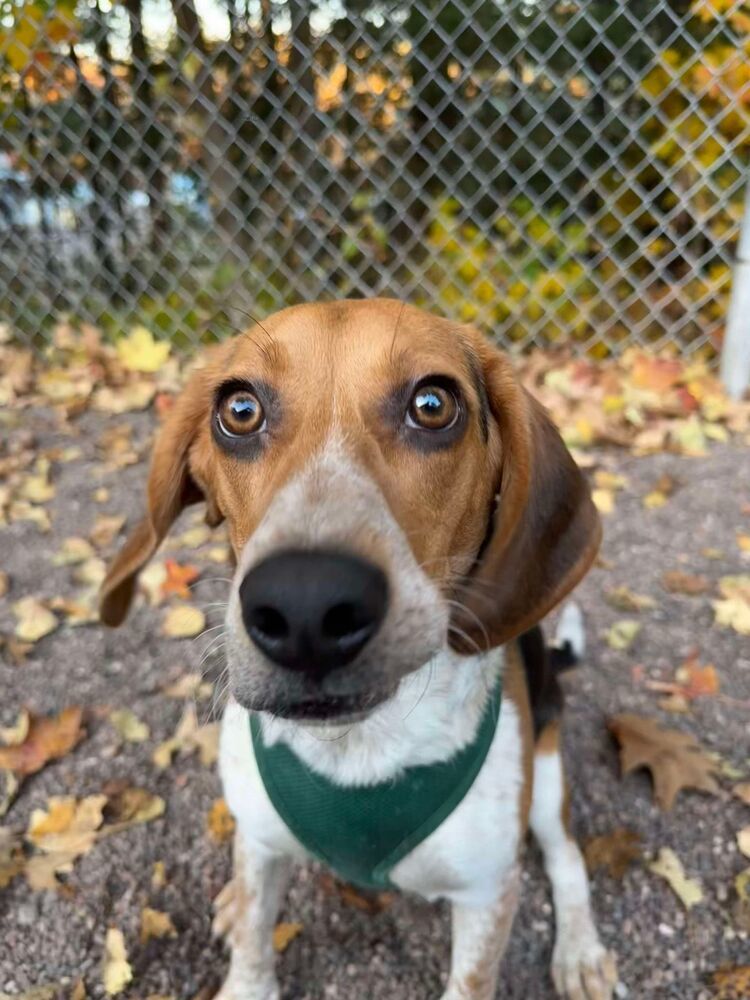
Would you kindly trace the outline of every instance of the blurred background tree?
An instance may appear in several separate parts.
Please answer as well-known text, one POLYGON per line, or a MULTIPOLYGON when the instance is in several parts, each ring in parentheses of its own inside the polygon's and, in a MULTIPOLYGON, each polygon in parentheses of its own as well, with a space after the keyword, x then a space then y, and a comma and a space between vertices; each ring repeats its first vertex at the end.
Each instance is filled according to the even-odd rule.
POLYGON ((420 0, 410 4, 283 0, 0 0, 0 314, 21 336, 36 337, 62 316, 97 323, 114 336, 138 321, 185 344, 215 337, 284 302, 330 294, 396 294, 435 304, 464 319, 479 319, 505 341, 519 344, 576 341, 597 354, 638 339, 711 349, 720 343, 728 288, 730 247, 739 222, 750 125, 750 5, 734 0, 597 0, 590 2, 420 0))

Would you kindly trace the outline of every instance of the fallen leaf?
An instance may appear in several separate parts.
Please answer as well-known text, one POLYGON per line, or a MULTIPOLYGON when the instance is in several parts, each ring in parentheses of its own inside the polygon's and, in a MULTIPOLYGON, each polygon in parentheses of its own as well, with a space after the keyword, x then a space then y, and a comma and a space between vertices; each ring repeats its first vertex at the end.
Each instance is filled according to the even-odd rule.
POLYGON ((606 868, 610 876, 618 881, 622 879, 625 873, 631 864, 642 857, 641 838, 638 833, 624 828, 617 828, 606 834, 590 838, 586 843, 584 849, 584 855, 588 871, 592 873, 600 868, 606 868))
POLYGON ((733 907, 733 920, 738 929, 746 933, 750 931, 750 868, 747 868, 737 875, 734 880, 734 888, 736 896, 733 907))
POLYGON ((0 768, 5 768, 14 772, 20 776, 27 776, 37 772, 48 762, 65 756, 81 739, 85 734, 82 728, 83 709, 77 707, 67 707, 59 715, 50 717, 31 715, 27 735, 23 743, 14 746, 0 747, 0 768))
POLYGON ((719 589, 723 599, 712 601, 715 613, 715 624, 730 627, 740 634, 745 635, 750 635, 750 575, 737 575, 722 577, 719 582, 719 589))
POLYGON ((657 602, 652 598, 648 596, 635 593, 626 586, 621 586, 606 592, 605 599, 609 605, 620 611, 629 612, 637 612, 656 607, 657 602))
POLYGON ((198 751, 203 766, 211 766, 218 758, 219 723, 210 723, 202 726, 198 724, 195 706, 189 703, 185 708, 174 735, 157 747, 152 756, 154 764, 160 769, 164 769, 170 765, 175 754, 180 753, 185 755, 198 751))
POLYGON ((166 868, 164 861, 156 861, 152 867, 151 885, 153 889, 158 890, 164 887, 167 881, 166 868))
POLYGON ((39 809, 33 811, 25 838, 42 853, 29 859, 25 867, 25 875, 30 887, 36 891, 59 889, 58 874, 70 872, 76 859, 90 850, 96 840, 97 832, 102 822, 102 811, 107 800, 106 795, 89 796, 79 801, 72 797, 50 797, 47 811, 39 809))
POLYGON ((714 992, 711 1000, 746 1000, 750 995, 750 965, 729 967, 715 971, 712 975, 712 984, 714 992))
POLYGON ((100 487, 92 492, 92 498, 95 502, 99 503, 103 503, 107 502, 110 498, 110 491, 105 487, 100 487))
POLYGON ((319 881, 324 891, 330 895, 336 895, 346 905, 368 914, 377 914, 391 906, 395 898, 394 893, 386 892, 361 891, 351 885, 336 878, 327 872, 322 872, 319 881))
POLYGON ((629 648, 641 629, 641 623, 631 620, 625 619, 614 623, 607 633, 606 638, 609 645, 612 649, 623 651, 629 648))
POLYGON ((103 386, 96 391, 92 399, 91 407, 95 411, 118 415, 143 410, 149 406, 154 398, 156 390, 154 383, 146 380, 139 380, 115 389, 108 386, 103 386))
POLYGON ((81 563, 95 555, 94 549, 91 544, 87 539, 80 537, 69 537, 64 539, 60 548, 52 557, 52 564, 56 566, 73 565, 81 563))
POLYGON ((29 711, 23 708, 19 713, 16 723, 12 726, 8 727, 0 727, 0 742, 6 746, 17 746, 23 743, 27 739, 30 726, 31 718, 29 711))
POLYGON ((209 811, 207 821, 207 827, 209 835, 216 843, 222 843, 230 839, 234 833, 235 825, 234 820, 224 799, 217 799, 213 803, 209 811))
POLYGON ((56 630, 60 623, 58 619, 43 602, 32 596, 27 596, 15 602, 12 607, 17 620, 15 631, 16 637, 25 642, 35 643, 40 639, 56 630))
POLYGON ((12 882, 14 878, 23 871, 25 862, 20 839, 15 833, 4 827, 0 827, 0 889, 4 888, 12 882))
POLYGON ((177 931, 169 914, 149 907, 144 907, 141 912, 140 935, 140 942, 143 946, 153 939, 159 939, 167 937, 173 938, 177 937, 177 931))
POLYGON ((661 847, 657 859, 647 865, 651 871, 665 879, 688 911, 703 900, 702 888, 698 882, 686 876, 680 859, 672 849, 667 847, 661 847))
POLYGON ((700 790, 712 794, 717 794, 719 789, 714 777, 719 771, 717 763, 708 757, 701 746, 693 737, 678 731, 662 727, 655 721, 627 713, 609 719, 608 728, 620 744, 620 760, 623 776, 638 768, 648 768, 652 776, 656 801, 663 810, 669 810, 680 790, 687 788, 700 790))
POLYGON ((198 525, 187 530, 182 534, 173 540, 173 544, 177 547, 191 549, 195 549, 209 541, 211 538, 211 532, 207 526, 203 525, 198 525))
POLYGON ((170 353, 170 345, 168 341, 156 341, 150 330, 143 326, 135 326, 127 337, 120 339, 116 346, 117 354, 124 367, 130 371, 142 373, 156 373, 166 361, 170 353))
POLYGON ((750 534, 746 534, 738 532, 736 536, 738 546, 741 552, 746 553, 750 553, 750 534))
POLYGON ((181 564, 174 560, 168 558, 165 563, 166 576, 161 586, 162 594, 166 596, 173 595, 189 601, 191 594, 189 585, 199 578, 200 572, 197 567, 187 564, 181 564))
POLYGON ((97 549, 107 548, 120 533, 125 523, 126 517, 118 515, 99 515, 96 519, 92 530, 89 537, 97 549))
POLYGON ((106 564, 103 559, 97 556, 86 560, 74 568, 72 575, 73 580, 78 583, 97 589, 104 579, 106 574, 106 564))
POLYGON ((139 787, 126 787, 109 796, 108 802, 104 812, 105 822, 100 834, 107 835, 120 832, 133 826, 149 822, 162 816, 165 811, 165 802, 161 797, 139 787))
POLYGON ((5 597, 9 591, 10 587, 10 578, 7 572, 0 570, 0 598, 5 597))
POLYGON ((750 782, 743 782, 735 785, 732 789, 732 794, 741 801, 750 806, 750 782))
POLYGON ((280 922, 274 929, 272 938, 274 950, 278 953, 284 952, 288 946, 303 930, 303 924, 294 922, 280 922))
POLYGON ((151 735, 148 725, 143 722, 129 709, 119 709, 111 712, 109 717, 110 721, 124 742, 139 743, 147 741, 151 735))
POLYGON ((719 678, 715 667, 711 664, 701 666, 695 653, 686 659, 684 663, 677 669, 675 678, 681 689, 680 693, 688 700, 703 696, 712 696, 718 694, 720 687, 719 678))
POLYGON ((745 857, 750 858, 750 825, 745 827, 737 833, 736 838, 739 849, 745 857))
POLYGON ((711 581, 704 576, 691 574, 678 570, 665 572, 661 577, 662 586, 669 592, 695 596, 706 593, 711 587, 711 581))
POLYGON ((600 513, 607 515, 613 513, 615 506, 615 493, 611 490, 598 488, 591 491, 591 497, 596 507, 600 513))
POLYGON ((150 563, 140 574, 138 580, 138 586, 145 594, 151 607, 155 607, 162 603, 164 596, 162 589, 164 583, 167 577, 167 570, 164 562, 156 560, 150 563))
POLYGON ((205 627, 205 616, 200 609, 190 605, 182 604, 171 607, 167 612, 162 623, 162 634, 171 638, 192 638, 202 632, 205 627))
POLYGON ((212 696, 214 686, 209 682, 203 680, 201 675, 197 673, 186 673, 175 682, 162 689, 163 693, 169 697, 177 699, 186 699, 193 698, 197 700, 203 700, 212 696))
POLYGON ((4 817, 15 800, 18 790, 20 786, 20 782, 13 772, 3 769, 0 773, 0 818, 4 817))
POLYGON ((105 992, 111 996, 119 993, 133 980, 133 973, 129 962, 123 934, 118 928, 108 928, 106 936, 103 969, 103 983, 105 992))

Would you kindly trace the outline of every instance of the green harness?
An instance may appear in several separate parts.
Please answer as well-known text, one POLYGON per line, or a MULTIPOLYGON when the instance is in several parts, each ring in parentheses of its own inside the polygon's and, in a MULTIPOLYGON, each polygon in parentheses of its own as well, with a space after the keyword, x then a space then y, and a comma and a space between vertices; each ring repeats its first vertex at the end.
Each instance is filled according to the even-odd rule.
POLYGON ((498 682, 488 702, 473 741, 448 761, 408 768, 395 780, 367 786, 340 786, 308 767, 286 744, 279 742, 270 747, 264 744, 259 716, 251 713, 250 722, 253 746, 260 775, 270 799, 285 824, 310 854, 327 864, 342 880, 367 889, 392 889, 390 874, 395 865, 431 834, 454 810, 472 786, 488 753, 496 728, 501 705, 502 687, 498 682))

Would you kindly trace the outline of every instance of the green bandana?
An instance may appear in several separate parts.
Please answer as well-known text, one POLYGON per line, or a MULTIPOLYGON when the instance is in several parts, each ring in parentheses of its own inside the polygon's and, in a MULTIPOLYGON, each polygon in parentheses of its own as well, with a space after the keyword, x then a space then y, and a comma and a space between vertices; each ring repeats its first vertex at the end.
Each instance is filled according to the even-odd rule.
POLYGON ((488 702, 473 741, 447 761, 408 768, 394 780, 366 786, 340 786, 311 769, 286 744, 279 742, 270 747, 264 744, 259 716, 251 713, 250 722, 254 751, 260 775, 270 799, 283 821, 308 852, 327 865, 344 881, 369 889, 393 888, 389 875, 395 865, 431 834, 450 815, 472 786, 489 751, 499 718, 502 688, 498 682, 488 702))

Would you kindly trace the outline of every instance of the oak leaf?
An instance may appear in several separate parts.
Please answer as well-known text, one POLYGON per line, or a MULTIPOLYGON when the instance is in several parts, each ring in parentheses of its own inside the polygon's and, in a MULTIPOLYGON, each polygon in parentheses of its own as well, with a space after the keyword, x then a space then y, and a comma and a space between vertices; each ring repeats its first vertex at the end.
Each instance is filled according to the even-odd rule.
POLYGON ((627 774, 639 768, 647 768, 651 771, 656 801, 665 812, 671 808, 679 791, 685 788, 695 789, 717 795, 719 788, 714 776, 719 770, 717 763, 706 755, 702 747, 693 737, 678 731, 662 727, 656 721, 627 713, 609 719, 608 727, 619 743, 622 773, 627 774))

